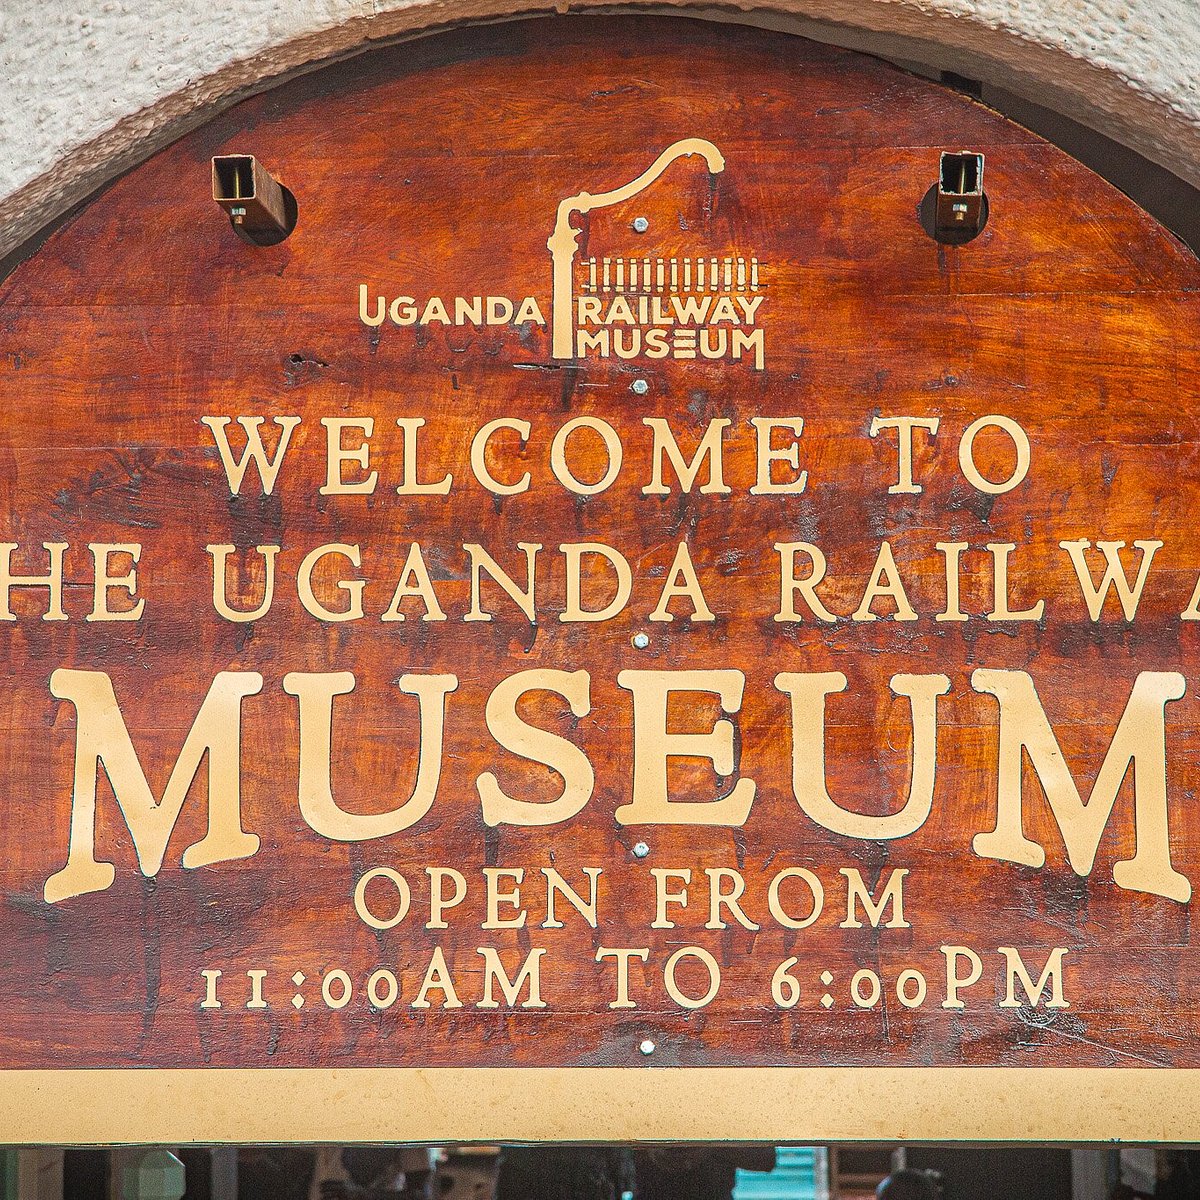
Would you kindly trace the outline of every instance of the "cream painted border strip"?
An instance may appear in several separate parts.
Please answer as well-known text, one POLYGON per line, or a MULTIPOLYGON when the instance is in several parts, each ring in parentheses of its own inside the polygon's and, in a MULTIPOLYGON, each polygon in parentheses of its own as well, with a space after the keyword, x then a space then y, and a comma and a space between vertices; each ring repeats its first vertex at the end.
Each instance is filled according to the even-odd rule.
POLYGON ((1200 1070, 1039 1068, 633 1068, 243 1069, 115 1069, 0 1072, 0 1141, 8 1144, 215 1143, 479 1142, 704 1140, 789 1142, 899 1141, 1200 1142, 1200 1070))

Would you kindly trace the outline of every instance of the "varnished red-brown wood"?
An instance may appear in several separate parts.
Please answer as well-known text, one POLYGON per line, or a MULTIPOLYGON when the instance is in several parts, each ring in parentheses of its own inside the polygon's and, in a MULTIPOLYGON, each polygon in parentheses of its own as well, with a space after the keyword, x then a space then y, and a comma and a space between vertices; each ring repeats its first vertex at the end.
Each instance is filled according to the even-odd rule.
MULTIPOLYGON (((995 810, 995 704, 968 685, 977 665, 1030 670, 1079 779, 1091 781, 1138 670, 1195 671, 1198 631, 1179 622, 1200 565, 1195 525, 1198 264, 1131 202, 1058 150, 965 98, 865 57, 774 34, 671 20, 574 18, 464 31, 377 52, 243 103, 113 184, 0 287, 0 541, 70 541, 69 624, 41 624, 42 595, 13 601, 23 619, 0 628, 7 703, 0 749, 0 1066, 634 1064, 646 1036, 664 1064, 1200 1065, 1199 979, 1188 906, 1115 888, 1110 866, 1133 848, 1126 793, 1086 881, 1072 873, 1044 806, 1031 804, 1028 831, 1048 847, 1043 871, 978 859, 970 845, 995 810), (754 253, 764 262, 766 371, 740 363, 551 363, 549 331, 366 329, 357 319, 357 284, 386 295, 535 295, 550 316, 549 234, 559 198, 625 183, 681 137, 709 138, 728 162, 711 195, 694 170, 585 222, 588 253, 754 253), (185 872, 178 855, 203 829, 202 785, 195 787, 157 879, 139 876, 128 834, 103 786, 96 844, 119 872, 111 890, 48 906, 41 887, 65 861, 75 721, 46 685, 58 665, 109 671, 156 793, 216 671, 260 670, 265 689, 245 704, 244 824, 264 840, 253 860, 185 872), (760 790, 745 828, 620 828, 612 815, 630 791, 630 707, 619 669, 732 666, 747 673, 738 767, 760 790), (770 683, 777 670, 844 670, 852 692, 830 701, 829 790, 846 807, 889 812, 907 789, 908 712, 886 690, 894 672, 948 672, 934 813, 917 835, 891 844, 839 839, 807 821, 791 797, 787 701, 770 683), (416 707, 392 682, 405 671, 456 671, 441 792, 429 817, 399 837, 347 847, 320 839, 301 821, 296 802, 296 703, 280 686, 288 670, 354 670, 359 686, 335 708, 335 789, 348 809, 381 811, 408 794, 415 769, 416 707), (545 799, 558 784, 493 746, 481 719, 488 691, 508 673, 537 665, 591 672, 593 713, 575 723, 547 703, 540 718, 582 745, 597 766, 597 794, 579 818, 543 829, 484 828, 473 780, 484 769, 545 799), (997 1010, 994 980, 973 991, 969 1011, 852 1008, 846 986, 854 969, 938 968, 940 945, 1068 947, 1069 1011, 997 1010), (833 564, 826 602, 843 614, 855 608, 880 539, 890 538, 921 620, 825 628, 775 623, 775 541, 817 541, 833 564), (1019 544, 1015 594, 1047 597, 1045 622, 1003 628, 936 624, 943 588, 935 541, 1019 544), (539 893, 529 890, 530 930, 481 932, 481 865, 605 869, 601 927, 542 931, 539 893), (475 892, 441 935, 410 923, 378 935, 354 918, 350 892, 367 866, 390 865, 416 879, 426 864, 463 868, 475 892), (207 193, 210 155, 253 152, 296 194, 300 225, 281 246, 254 250, 238 242, 207 193), (1087 621, 1060 539, 1165 540, 1136 623, 1087 621), (230 497, 200 416, 303 416, 275 497, 230 497), (667 416, 685 443, 711 417, 728 416, 727 496, 642 497, 650 466, 643 415, 667 416), (673 932, 653 930, 651 866, 741 868, 762 931, 707 932, 701 892, 673 932), (985 152, 991 223, 967 248, 938 247, 915 215, 944 148, 985 152), (561 625, 561 541, 616 545, 638 568, 631 609, 606 625, 561 625), (255 628, 230 626, 210 612, 207 542, 283 545, 276 610, 255 628), (286 583, 305 551, 329 540, 362 543, 369 618, 332 628, 304 614, 286 583), (970 491, 956 470, 957 435, 980 414, 1012 416, 1034 441, 1029 481, 995 502, 970 491), (569 415, 608 419, 626 439, 620 483, 581 504, 551 481, 548 438, 569 415), (502 602, 491 624, 466 624, 465 542, 479 542, 520 575, 517 541, 544 543, 537 627, 502 602), (500 414, 530 419, 532 490, 496 503, 470 481, 464 450, 474 429, 500 414), (323 499, 323 415, 377 418, 378 495, 323 499), (803 416, 807 495, 753 498, 752 415, 803 416), (89 541, 142 542, 138 625, 90 625, 89 541), (543 944, 545 1011, 477 1011, 480 944, 501 947, 510 965, 543 944), (906 930, 840 930, 840 866, 858 867, 869 880, 907 866, 906 930), (790 934, 768 921, 761 891, 775 870, 809 866, 827 883, 830 908, 814 929, 790 934), (379 624, 411 539, 427 546, 449 622, 379 624), (720 998, 690 1016, 667 1000, 655 969, 683 943, 707 946, 725 966, 720 998), (647 626, 665 568, 686 535, 718 621, 647 626), (894 442, 867 437, 875 413, 939 416, 943 432, 917 455, 922 496, 892 496, 894 442), (422 416, 427 479, 453 469, 459 486, 448 499, 399 499, 397 416, 422 416), (638 1011, 609 1012, 599 945, 652 948, 638 1011), (461 984, 464 1009, 415 1013, 408 1008, 436 937, 461 984), (771 1005, 773 965, 798 954, 807 1000, 790 1014, 771 1005), (401 1003, 378 1015, 362 999, 362 980, 378 966, 401 977, 401 1003), (330 968, 346 968, 359 991, 342 1012, 324 1011, 316 982, 330 968), (268 1013, 243 1011, 239 972, 268 969, 268 1013), (200 1012, 202 967, 224 970, 223 1011, 200 1012), (838 1000, 829 1012, 813 1002, 827 968, 838 1000), (305 1008, 291 1007, 293 971, 307 975, 305 1008), (652 228, 634 247, 629 222, 639 214, 652 228)), ((1198 701, 1192 694, 1168 710, 1175 865, 1200 878, 1198 701)), ((720 781, 698 763, 672 769, 679 795, 713 796, 720 781)), ((963 586, 970 611, 986 611, 986 572, 963 586)))

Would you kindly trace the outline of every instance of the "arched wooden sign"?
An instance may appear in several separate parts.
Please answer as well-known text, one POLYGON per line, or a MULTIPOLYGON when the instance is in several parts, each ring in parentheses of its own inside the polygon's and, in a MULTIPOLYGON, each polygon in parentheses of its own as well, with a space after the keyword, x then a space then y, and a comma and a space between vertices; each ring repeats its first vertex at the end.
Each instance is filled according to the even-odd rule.
POLYGON ((2 287, 4 735, 0 740, 2 1130, 13 1141, 948 1138, 1195 1140, 1200 978, 1189 938, 1198 855, 1200 542, 1194 532, 1197 262, 1130 202, 1057 150, 964 97, 864 57, 763 32, 662 19, 565 19, 462 32, 379 52, 245 102, 112 185, 2 287), (249 153, 294 195, 299 221, 286 241, 257 248, 238 239, 208 193, 211 159, 249 153), (983 153, 989 221, 967 245, 934 240, 919 214, 944 150, 983 153))

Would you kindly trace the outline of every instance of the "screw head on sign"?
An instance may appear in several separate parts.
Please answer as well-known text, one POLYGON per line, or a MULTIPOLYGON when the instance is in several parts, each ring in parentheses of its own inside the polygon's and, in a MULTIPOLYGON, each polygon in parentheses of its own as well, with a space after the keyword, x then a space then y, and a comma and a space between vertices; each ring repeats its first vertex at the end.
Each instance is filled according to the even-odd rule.
POLYGON ((649 389, 649 383, 644 379, 635 379, 631 385, 631 390, 638 395, 646 395, 649 389))
POLYGON ((641 1053, 646 1056, 650 1056, 655 1052, 656 1048, 655 1042, 648 1038, 641 1041, 639 1048, 641 1053))
POLYGON ((644 649, 648 647, 650 640, 649 635, 644 632, 639 632, 634 635, 631 640, 634 647, 638 649, 644 649))
POLYGON ((632 225, 635 232, 639 233, 645 233, 649 227, 649 222, 647 218, 643 216, 638 216, 633 220, 632 225))
POLYGON ((640 859, 648 856, 650 849, 647 843, 640 841, 633 846, 632 851, 635 857, 640 859))

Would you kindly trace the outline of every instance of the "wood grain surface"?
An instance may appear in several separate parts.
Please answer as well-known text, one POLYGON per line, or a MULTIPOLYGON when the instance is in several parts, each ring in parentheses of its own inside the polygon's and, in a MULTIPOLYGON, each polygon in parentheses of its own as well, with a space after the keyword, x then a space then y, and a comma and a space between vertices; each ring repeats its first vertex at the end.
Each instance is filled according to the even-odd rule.
MULTIPOLYGON (((1111 867, 1135 851, 1130 771, 1088 876, 1075 873, 1035 778, 1027 776, 1025 833, 1047 849, 1042 869, 978 857, 971 840, 996 823, 997 701, 971 688, 975 668, 1029 672, 1086 798, 1139 672, 1181 672, 1194 687, 1200 629, 1181 619, 1200 571, 1195 522, 1198 264, 1136 205, 1054 147, 960 95, 866 57, 775 34, 664 18, 564 18, 461 31, 374 52, 244 102, 111 185, 0 286, 0 511, 15 570, 45 571, 44 542, 68 542, 64 622, 42 622, 47 593, 17 588, 2 638, 6 701, 0 749, 0 1066, 845 1065, 1200 1066, 1200 983, 1188 903, 1115 886, 1111 867), (640 197, 581 218, 582 256, 756 256, 762 266, 765 369, 727 360, 553 360, 548 325, 368 327, 358 319, 359 283, 373 296, 532 296, 551 317, 549 237, 559 199, 627 183, 674 141, 707 138, 726 158, 720 176, 683 159, 640 197), (217 672, 259 671, 265 685, 243 705, 242 823, 263 840, 254 858, 184 870, 179 856, 205 832, 205 770, 194 783, 158 875, 146 878, 103 774, 98 794, 97 857, 116 864, 113 887, 50 905, 42 889, 67 858, 77 714, 49 690, 61 667, 108 673, 155 797, 217 672), (735 769, 758 790, 744 826, 618 825, 613 812, 630 801, 633 709, 621 670, 742 671, 735 769), (404 673, 454 673, 439 794, 427 818, 391 838, 344 844, 314 834, 297 808, 298 702, 281 685, 287 672, 354 672, 357 688, 334 705, 334 793, 347 811, 384 813, 410 794, 417 768, 418 705, 395 686, 404 673), (890 842, 838 836, 804 816, 792 793, 790 711, 776 673, 843 671, 850 686, 829 700, 826 761, 831 797, 861 814, 896 812, 909 790, 911 718, 887 685, 896 673, 945 673, 933 812, 917 833, 890 842), (582 718, 545 693, 521 711, 587 752, 596 790, 579 816, 545 827, 485 826, 475 780, 489 770, 513 795, 550 802, 562 780, 497 746, 483 718, 488 696, 505 676, 536 668, 590 673, 591 711, 582 718), (296 195, 299 223, 278 247, 240 243, 208 194, 211 155, 253 153, 296 195), (990 223, 968 246, 939 246, 917 220, 943 148, 984 152, 990 223), (1093 622, 1062 540, 1162 540, 1132 623, 1112 598, 1093 622), (301 417, 272 496, 254 479, 234 498, 202 416, 301 417), (689 454, 710 420, 728 417, 723 468, 730 494, 643 495, 652 467, 647 417, 665 417, 689 454), (276 603, 261 622, 233 625, 214 614, 208 544, 281 545, 276 603), (629 608, 606 623, 564 623, 564 542, 612 545, 634 568, 629 608), (625 447, 620 479, 595 497, 574 497, 549 472, 550 439, 578 415, 611 423, 625 447), (293 580, 303 555, 328 542, 361 546, 365 617, 324 623, 302 609, 293 580), (1030 436, 1029 477, 1003 496, 972 489, 958 466, 961 432, 987 414, 1007 415, 1030 436), (804 494, 756 497, 753 416, 803 417, 804 494), (325 417, 375 417, 373 496, 325 496, 325 417), (838 622, 779 622, 778 542, 814 542, 830 561, 821 595, 838 622), (467 622, 470 542, 525 580, 519 542, 539 543, 536 622, 485 583, 492 622, 467 622), (140 543, 138 622, 94 623, 91 543, 140 543), (1018 947, 1036 975, 1052 948, 1064 947, 1067 1008, 1005 1007, 1004 946, 1018 947), (479 1009, 485 945, 512 968, 541 947, 544 1009, 479 1009), (354 914, 355 880, 382 865, 413 882, 414 915, 393 930, 373 931, 354 914), (845 928, 845 867, 875 886, 903 867, 906 928, 845 928), (421 543, 447 621, 381 623, 411 542, 421 543), (766 886, 786 867, 807 867, 825 885, 826 911, 809 929, 784 929, 767 913, 766 886), (530 440, 496 439, 497 477, 532 476, 528 492, 494 498, 472 478, 467 450, 477 429, 499 416, 530 421, 530 440), (648 622, 679 543, 687 542, 715 621, 648 622), (686 945, 706 948, 723 970, 713 1003, 687 1012, 663 990, 663 962, 686 945), (852 621, 883 539, 889 540, 918 619, 852 621), (544 929, 543 867, 582 887, 582 866, 602 867, 599 929, 560 905, 564 928, 544 929), (484 867, 525 867, 526 927, 484 930, 484 867), (740 870, 758 929, 709 930, 705 867, 740 870), (896 494, 896 435, 869 436, 873 417, 938 417, 938 437, 916 439, 917 494, 896 494), (471 890, 444 930, 424 929, 427 865, 462 870, 471 890), (993 622, 990 543, 1010 543, 1013 607, 1047 602, 1041 621, 993 622), (421 417, 421 479, 456 478, 448 496, 400 496, 403 417, 421 417), (692 900, 671 930, 654 930, 654 867, 693 870, 692 900), (945 945, 975 949, 985 968, 962 1010, 945 1009, 945 945), (464 1007, 412 1009, 434 946, 442 946, 464 1007), (611 1010, 613 966, 595 959, 598 947, 647 947, 632 971, 636 1008, 611 1010), (964 542, 961 622, 940 622, 946 580, 937 542, 964 542), (772 1002, 771 973, 793 955, 803 999, 788 1011, 772 1002), (365 980, 380 967, 396 973, 400 999, 384 1012, 368 1004, 365 980), (926 973, 929 999, 910 1010, 894 994, 901 970, 926 973), (339 1011, 321 1001, 321 980, 340 968, 355 990, 339 1011), (849 981, 863 969, 879 974, 882 1001, 858 1008, 849 981), (221 969, 221 1010, 202 1010, 204 969, 221 969), (265 970, 265 1009, 246 1009, 248 970, 265 970)), ((1167 773, 1174 869, 1200 878, 1198 698, 1191 691, 1167 708, 1167 773)), ((702 758, 671 763, 673 798, 710 801, 734 786, 702 758)), ((704 732, 720 714, 711 695, 673 701, 676 728, 704 732)), ((980 437, 979 466, 1000 479, 1012 465, 1006 441, 980 437)), ((231 572, 231 599, 252 608, 262 573, 231 572)), ((331 607, 346 599, 326 572, 316 589, 331 607)), ((693 961, 678 977, 691 994, 705 990, 693 961)), ((600 473, 580 441, 578 471, 600 473)))

